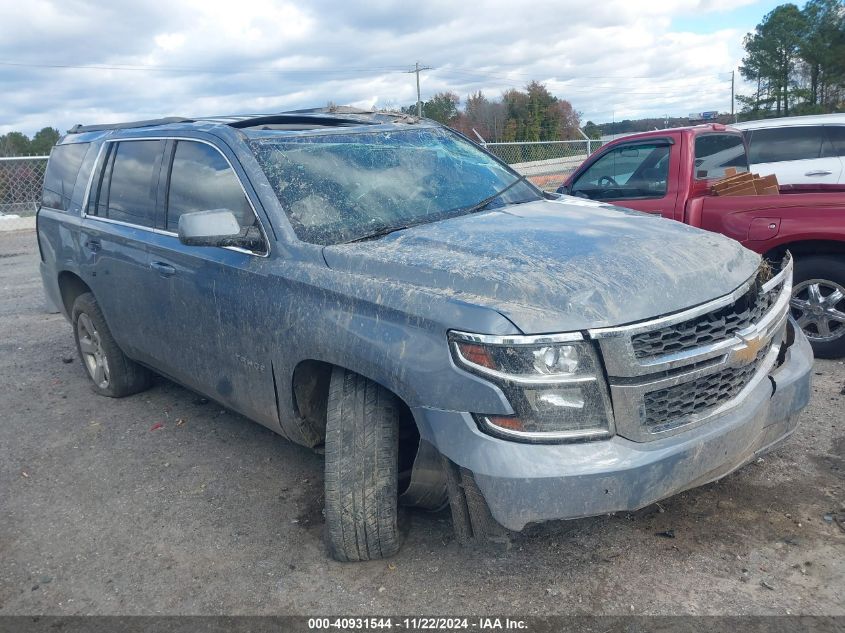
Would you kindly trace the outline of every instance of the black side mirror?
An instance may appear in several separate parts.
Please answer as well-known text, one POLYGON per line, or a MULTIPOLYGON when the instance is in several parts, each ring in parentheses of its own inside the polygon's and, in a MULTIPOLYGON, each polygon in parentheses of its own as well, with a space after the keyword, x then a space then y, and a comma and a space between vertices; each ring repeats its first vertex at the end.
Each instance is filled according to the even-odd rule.
POLYGON ((561 185, 556 191, 557 191, 557 193, 566 195, 570 195, 570 186, 566 185, 561 185))

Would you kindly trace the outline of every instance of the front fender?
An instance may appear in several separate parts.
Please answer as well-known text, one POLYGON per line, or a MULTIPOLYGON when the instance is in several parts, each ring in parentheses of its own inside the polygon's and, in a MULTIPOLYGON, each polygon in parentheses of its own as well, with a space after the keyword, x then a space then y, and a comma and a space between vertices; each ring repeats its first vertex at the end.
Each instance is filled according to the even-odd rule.
POLYGON ((351 276, 326 269, 318 273, 311 269, 311 284, 292 287, 289 280, 284 284, 293 300, 282 324, 275 324, 271 359, 275 376, 281 426, 286 435, 292 435, 286 430, 298 424, 293 387, 293 373, 303 361, 317 361, 351 370, 387 388, 411 408, 424 406, 442 409, 507 414, 511 413, 510 406, 501 391, 492 384, 455 367, 446 341, 449 328, 508 333, 519 333, 514 326, 495 311, 404 287, 371 283, 365 278, 357 278, 352 285, 345 283, 351 276), (314 274, 327 275, 321 282, 332 281, 314 285, 314 274))

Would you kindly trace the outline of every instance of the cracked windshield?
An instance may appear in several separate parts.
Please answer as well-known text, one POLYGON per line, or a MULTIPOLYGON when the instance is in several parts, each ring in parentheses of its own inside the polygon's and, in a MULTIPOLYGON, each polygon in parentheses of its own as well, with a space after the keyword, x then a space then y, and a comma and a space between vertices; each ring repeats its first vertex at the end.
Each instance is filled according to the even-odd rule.
POLYGON ((253 141, 252 146, 299 238, 317 244, 334 244, 362 239, 418 224, 430 222, 470 212, 475 205, 503 191, 484 208, 537 200, 543 197, 536 189, 496 160, 453 133, 432 127, 391 132, 367 132, 355 134, 317 134, 291 138, 277 138, 253 141))

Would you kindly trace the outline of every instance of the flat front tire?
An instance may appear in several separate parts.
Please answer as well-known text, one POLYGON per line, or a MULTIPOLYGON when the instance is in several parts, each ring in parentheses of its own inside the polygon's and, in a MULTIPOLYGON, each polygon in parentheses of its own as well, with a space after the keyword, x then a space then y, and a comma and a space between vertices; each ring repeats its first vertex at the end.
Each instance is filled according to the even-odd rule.
POLYGON ((398 440, 399 404, 395 396, 379 385, 355 373, 336 367, 332 373, 329 391, 325 448, 325 511, 328 547, 332 557, 339 561, 363 561, 388 557, 399 551, 400 539, 398 528, 398 440))
POLYGON ((94 390, 101 395, 118 398, 134 394, 147 389, 151 383, 152 376, 149 370, 128 358, 119 347, 112 336, 101 310, 92 293, 83 293, 75 299, 71 313, 75 341, 80 360, 93 384, 94 390))

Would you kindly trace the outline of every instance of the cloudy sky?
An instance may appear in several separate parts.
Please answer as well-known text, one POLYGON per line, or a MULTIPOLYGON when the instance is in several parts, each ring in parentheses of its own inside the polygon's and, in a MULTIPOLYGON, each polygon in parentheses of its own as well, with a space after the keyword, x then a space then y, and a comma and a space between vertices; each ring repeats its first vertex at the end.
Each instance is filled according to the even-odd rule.
POLYGON ((601 122, 641 116, 677 115, 730 108, 730 71, 740 63, 742 38, 778 3, 771 0, 560 0, 556 2, 504 0, 393 2, 385 0, 306 0, 288 4, 282 0, 183 0, 132 2, 125 0, 0 0, 0 134, 14 129, 30 133, 48 124, 64 130, 74 124, 170 116, 272 111, 325 105, 329 101, 360 106, 402 106, 416 101, 414 76, 405 72, 417 61, 433 68, 421 74, 423 97, 450 89, 462 96, 479 89, 492 96, 535 79, 545 82, 555 95, 569 100, 586 120, 601 122))

